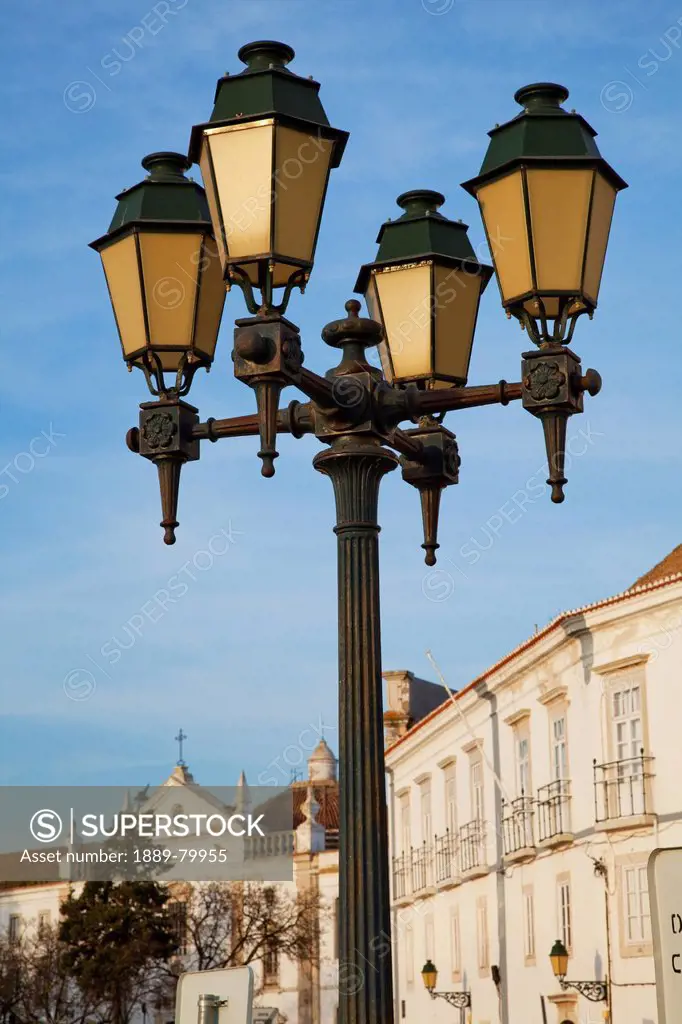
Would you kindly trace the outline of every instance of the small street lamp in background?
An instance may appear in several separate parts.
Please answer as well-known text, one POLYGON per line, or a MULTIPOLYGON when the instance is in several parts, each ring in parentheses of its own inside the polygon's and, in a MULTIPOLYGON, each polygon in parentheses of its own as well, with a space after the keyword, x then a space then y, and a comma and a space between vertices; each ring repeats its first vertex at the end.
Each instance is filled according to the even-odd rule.
MULTIPOLYGON (((608 981, 570 981, 566 979, 569 958, 566 948, 560 939, 556 939, 549 955, 553 972, 564 991, 570 988, 574 989, 590 1001, 597 1002, 609 1002, 609 990, 608 981)), ((608 1009, 605 1014, 605 1019, 608 1020, 608 1009)))
POLYGON ((434 964, 430 959, 426 961, 421 973, 423 981, 426 989, 432 999, 439 998, 445 999, 449 1004, 461 1010, 463 1015, 464 1008, 471 1008, 471 993, 467 991, 437 991, 436 988, 438 973, 434 964))

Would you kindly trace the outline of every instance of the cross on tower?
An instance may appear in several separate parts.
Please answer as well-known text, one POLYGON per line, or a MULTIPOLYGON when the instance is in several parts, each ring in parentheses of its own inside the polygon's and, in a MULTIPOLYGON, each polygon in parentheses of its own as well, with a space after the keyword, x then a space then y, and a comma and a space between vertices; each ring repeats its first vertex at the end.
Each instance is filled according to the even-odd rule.
POLYGON ((177 764, 181 766, 186 766, 185 762, 183 759, 183 741, 188 738, 186 734, 184 734, 181 727, 178 734, 175 738, 179 745, 179 755, 178 759, 177 764))

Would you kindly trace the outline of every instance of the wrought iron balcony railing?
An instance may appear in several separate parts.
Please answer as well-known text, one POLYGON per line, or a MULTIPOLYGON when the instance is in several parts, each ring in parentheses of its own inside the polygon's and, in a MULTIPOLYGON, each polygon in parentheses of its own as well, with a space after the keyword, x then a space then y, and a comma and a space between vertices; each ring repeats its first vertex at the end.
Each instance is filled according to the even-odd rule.
POLYGON ((410 891, 410 854, 406 853, 393 858, 393 899, 399 899, 408 895, 410 891))
POLYGON ((411 852, 411 874, 412 892, 417 893, 433 884, 433 848, 425 842, 419 847, 413 848, 411 852))
POLYGON ((645 756, 643 748, 640 756, 602 764, 593 763, 594 781, 595 822, 643 816, 652 813, 651 780, 654 776, 653 769, 654 757, 645 756))
POLYGON ((485 866, 487 862, 485 836, 485 824, 483 820, 476 819, 459 828, 459 842, 460 864, 462 873, 485 866))
POLYGON ((537 813, 539 842, 545 842, 557 836, 571 834, 570 797, 570 780, 558 779, 537 789, 537 813))
POLYGON ((457 834, 446 829, 446 834, 435 837, 435 876, 436 884, 455 880, 459 877, 459 864, 457 834))
POLYGON ((522 850, 530 849, 535 847, 533 821, 533 798, 522 796, 510 802, 502 804, 502 829, 505 855, 510 855, 522 850))

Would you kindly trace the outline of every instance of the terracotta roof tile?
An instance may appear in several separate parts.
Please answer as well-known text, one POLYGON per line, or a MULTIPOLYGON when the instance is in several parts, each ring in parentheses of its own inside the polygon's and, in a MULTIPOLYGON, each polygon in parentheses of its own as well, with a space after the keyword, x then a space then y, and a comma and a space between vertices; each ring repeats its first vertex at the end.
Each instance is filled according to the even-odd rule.
POLYGON ((659 580, 682 572, 682 543, 673 549, 669 554, 646 573, 635 581, 632 585, 632 587, 640 586, 652 583, 659 580))

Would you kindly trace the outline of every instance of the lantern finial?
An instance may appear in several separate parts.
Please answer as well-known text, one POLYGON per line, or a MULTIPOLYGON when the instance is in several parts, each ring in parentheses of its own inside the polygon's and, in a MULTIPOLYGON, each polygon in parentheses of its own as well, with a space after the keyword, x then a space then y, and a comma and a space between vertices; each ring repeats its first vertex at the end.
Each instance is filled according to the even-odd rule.
POLYGON ((527 113, 541 113, 548 110, 555 114, 561 109, 561 105, 569 97, 569 90, 565 87, 555 83, 541 82, 527 85, 518 89, 514 96, 515 101, 526 109, 527 113))
POLYGON ((247 65, 248 71, 254 71, 267 70, 274 67, 283 68, 295 58, 295 50, 287 44, 272 40, 260 40, 243 45, 238 52, 239 59, 247 65))
POLYGON ((161 151, 152 153, 143 158, 141 162, 142 167, 149 172, 148 179, 154 181, 185 181, 184 173, 192 167, 191 162, 185 154, 169 151, 161 151))
POLYGON ((445 203, 445 196, 439 192, 425 189, 406 191, 398 196, 396 202, 406 212, 403 216, 407 217, 412 216, 424 216, 425 214, 436 213, 440 207, 445 203))

